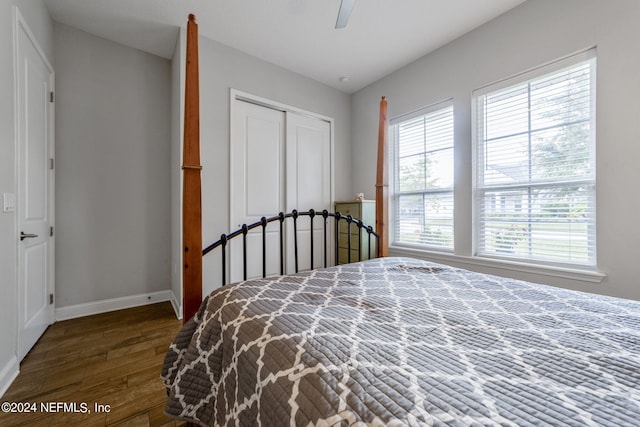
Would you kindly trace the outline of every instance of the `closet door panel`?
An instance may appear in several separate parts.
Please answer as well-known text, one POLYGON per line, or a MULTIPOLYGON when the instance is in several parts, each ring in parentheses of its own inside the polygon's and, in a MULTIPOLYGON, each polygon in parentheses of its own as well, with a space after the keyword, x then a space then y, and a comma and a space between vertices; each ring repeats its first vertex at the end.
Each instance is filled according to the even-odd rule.
MULTIPOLYGON (((274 215, 282 210, 285 202, 284 171, 285 113, 246 102, 236 100, 234 107, 233 128, 231 144, 231 193, 230 232, 243 225, 259 221, 262 216, 274 215)), ((247 235, 248 254, 247 277, 262 277, 262 229, 255 229, 247 235)), ((280 270, 278 257, 279 249, 279 228, 271 225, 267 230, 267 275, 279 274, 280 270)), ((241 238, 237 238, 231 243, 230 270, 231 283, 243 279, 242 247, 241 238)))
MULTIPOLYGON (((281 212, 316 210, 320 214, 315 218, 312 231, 309 217, 300 217, 297 222, 298 232, 298 258, 297 267, 300 271, 324 266, 323 231, 321 213, 323 209, 331 210, 331 123, 311 116, 234 99, 231 126, 230 231, 259 220, 263 216, 271 216, 281 212), (311 262, 310 242, 313 235, 313 266, 311 262)), ((262 277, 262 229, 258 228, 247 234, 247 278, 262 277)), ((273 223, 267 227, 266 244, 267 276, 280 274, 280 243, 279 224, 273 223)), ((229 269, 231 282, 242 280, 244 276, 242 240, 238 238, 230 244, 229 269)), ((291 273, 296 270, 295 249, 292 221, 286 222, 284 241, 285 273, 291 273)), ((329 224, 328 264, 332 264, 333 250, 333 222, 329 224)))
MULTIPOLYGON (((288 112, 286 118, 286 196, 287 212, 296 209, 303 212, 313 208, 320 214, 324 208, 331 211, 331 127, 329 122, 316 118, 288 112)), ((309 218, 303 217, 298 220, 298 270, 306 270, 319 267, 324 264, 323 253, 323 236, 322 219, 319 217, 314 220, 313 231, 311 230, 309 218), (313 233, 314 245, 314 260, 311 266, 311 252, 310 247, 311 233, 313 233)), ((292 239, 288 239, 288 273, 295 270, 292 239)))

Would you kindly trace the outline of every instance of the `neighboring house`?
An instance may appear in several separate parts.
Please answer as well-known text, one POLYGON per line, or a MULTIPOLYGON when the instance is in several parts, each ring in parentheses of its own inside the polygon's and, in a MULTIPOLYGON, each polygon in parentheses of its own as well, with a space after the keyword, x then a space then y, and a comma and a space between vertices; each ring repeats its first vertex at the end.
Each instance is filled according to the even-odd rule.
MULTIPOLYGON (((360 192, 372 199, 379 98, 384 94, 389 100, 389 117, 395 117, 447 99, 453 99, 455 126, 456 187, 455 250, 452 254, 428 254, 391 248, 391 255, 431 256, 435 260, 552 285, 640 300, 637 260, 640 253, 640 228, 636 225, 640 204, 635 185, 640 183, 640 125, 640 77, 639 21, 640 3, 635 0, 529 0, 494 20, 351 95, 205 38, 200 43, 204 241, 211 241, 229 227, 229 88, 233 88, 334 118, 335 164, 336 200, 345 200, 360 192), (605 277, 587 274, 472 260, 471 91, 593 46, 597 48, 597 229, 598 269, 605 277)), ((183 88, 184 36, 181 32, 171 61, 53 22, 41 0, 9 0, 0 3, 0 193, 16 193, 14 135, 12 6, 17 5, 56 71, 56 311, 59 318, 83 315, 124 306, 169 299, 180 313, 180 155, 183 88)), ((18 314, 17 263, 14 215, 0 212, 0 311, 3 315, 0 334, 0 394, 16 376, 19 364, 16 352, 18 314)), ((205 283, 215 267, 205 262, 205 283)))

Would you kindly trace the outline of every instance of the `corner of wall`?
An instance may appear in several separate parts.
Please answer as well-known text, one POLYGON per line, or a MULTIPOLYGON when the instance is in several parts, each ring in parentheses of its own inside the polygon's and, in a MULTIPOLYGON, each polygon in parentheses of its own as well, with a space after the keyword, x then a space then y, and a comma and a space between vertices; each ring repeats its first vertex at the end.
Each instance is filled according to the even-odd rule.
POLYGON ((5 365, 0 371, 0 397, 2 397, 7 390, 18 375, 19 373, 19 362, 17 357, 13 356, 5 365))
POLYGON ((177 298, 173 290, 170 293, 170 301, 174 311, 177 319, 182 319, 183 317, 183 313, 182 308, 181 299, 177 298))
POLYGON ((171 193, 171 302, 177 317, 182 318, 182 266, 182 211, 181 207, 182 193, 182 175, 181 170, 183 123, 182 118, 184 106, 184 82, 183 71, 186 59, 184 46, 186 42, 184 28, 180 28, 180 33, 177 39, 171 66, 171 145, 170 149, 171 193))

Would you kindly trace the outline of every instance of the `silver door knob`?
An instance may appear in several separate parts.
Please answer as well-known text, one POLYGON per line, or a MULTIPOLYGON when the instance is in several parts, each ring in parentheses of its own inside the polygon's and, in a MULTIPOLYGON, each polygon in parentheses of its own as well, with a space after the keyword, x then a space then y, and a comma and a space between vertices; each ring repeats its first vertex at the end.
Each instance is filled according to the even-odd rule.
POLYGON ((35 238, 39 236, 36 234, 25 234, 25 233, 21 231, 20 238, 21 242, 22 241, 26 238, 35 238))

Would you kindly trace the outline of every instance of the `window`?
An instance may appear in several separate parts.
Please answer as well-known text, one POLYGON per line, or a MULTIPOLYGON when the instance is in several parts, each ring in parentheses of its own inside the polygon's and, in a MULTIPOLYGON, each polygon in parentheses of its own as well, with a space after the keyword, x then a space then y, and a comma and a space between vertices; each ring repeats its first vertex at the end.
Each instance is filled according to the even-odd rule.
POLYGON ((391 121, 395 163, 394 172, 394 244, 406 244, 442 250, 453 250, 453 190, 454 174, 453 151, 453 105, 449 102, 391 121))
POLYGON ((505 257, 523 260, 574 266, 595 266, 596 255, 595 204, 595 54, 590 51, 518 77, 474 92, 475 114, 475 176, 476 254, 505 257))

